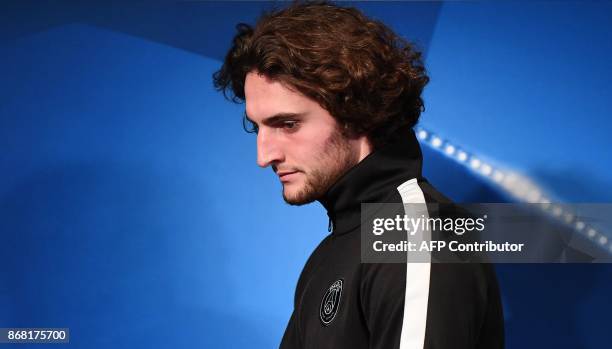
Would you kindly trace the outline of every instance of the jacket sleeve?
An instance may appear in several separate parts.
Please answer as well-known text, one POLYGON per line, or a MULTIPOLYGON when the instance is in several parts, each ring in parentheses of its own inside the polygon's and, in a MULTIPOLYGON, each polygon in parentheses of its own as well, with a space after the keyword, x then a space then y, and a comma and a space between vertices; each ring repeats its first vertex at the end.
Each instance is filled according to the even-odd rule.
POLYGON ((504 348, 503 318, 495 274, 490 265, 474 264, 409 263, 409 264, 363 264, 360 300, 370 336, 370 348, 433 349, 504 348))
POLYGON ((295 311, 293 311, 281 341, 279 348, 282 349, 288 349, 301 348, 301 344, 299 338, 299 332, 297 327, 297 323, 295 317, 295 311))
POLYGON ((400 348, 400 343, 402 332, 404 305, 406 265, 402 264, 362 264, 362 279, 360 291, 360 301, 370 338, 369 347, 373 349, 392 348, 400 348))

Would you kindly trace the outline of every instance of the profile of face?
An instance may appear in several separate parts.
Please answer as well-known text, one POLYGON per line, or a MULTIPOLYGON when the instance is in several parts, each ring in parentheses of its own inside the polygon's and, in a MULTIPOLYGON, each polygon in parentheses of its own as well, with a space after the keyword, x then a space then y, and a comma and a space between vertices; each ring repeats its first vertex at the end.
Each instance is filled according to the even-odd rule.
POLYGON ((337 122, 328 112, 313 100, 277 81, 272 80, 254 71, 246 75, 245 86, 246 115, 257 131, 257 164, 262 167, 271 166, 283 185, 283 197, 286 202, 293 205, 302 205, 321 198, 340 177, 363 158, 363 139, 349 139, 343 135, 337 122))

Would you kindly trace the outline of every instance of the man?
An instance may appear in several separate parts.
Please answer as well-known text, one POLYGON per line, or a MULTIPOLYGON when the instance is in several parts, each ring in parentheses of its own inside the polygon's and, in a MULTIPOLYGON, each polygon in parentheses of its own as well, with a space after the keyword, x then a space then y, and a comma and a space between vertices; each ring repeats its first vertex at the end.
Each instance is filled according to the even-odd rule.
POLYGON ((502 311, 494 272, 490 266, 478 264, 394 263, 362 263, 360 259, 360 203, 406 203, 449 202, 421 177, 421 151, 412 129, 424 108, 421 93, 428 81, 420 54, 383 24, 369 19, 357 10, 320 2, 316 3, 294 3, 287 8, 263 15, 254 28, 241 23, 222 67, 214 76, 216 87, 237 102, 246 102, 246 121, 257 134, 257 163, 262 167, 271 167, 282 182, 284 200, 291 205, 301 205, 317 200, 327 209, 331 234, 324 239, 309 258, 299 279, 295 296, 294 310, 281 343, 282 348, 502 348, 504 339, 502 311))

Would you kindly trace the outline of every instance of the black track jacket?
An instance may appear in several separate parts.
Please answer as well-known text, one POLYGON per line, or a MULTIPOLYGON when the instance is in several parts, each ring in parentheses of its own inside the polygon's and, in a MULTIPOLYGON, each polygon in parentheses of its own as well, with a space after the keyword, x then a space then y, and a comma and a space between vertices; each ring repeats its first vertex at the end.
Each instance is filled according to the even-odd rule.
POLYGON ((418 142, 412 130, 399 131, 387 145, 374 151, 339 179, 320 201, 327 210, 333 230, 320 244, 309 258, 300 276, 295 293, 294 308, 280 346, 283 349, 311 348, 358 349, 362 348, 441 349, 466 349, 470 348, 495 349, 504 347, 503 317, 498 286, 493 267, 487 264, 400 263, 368 264, 360 262, 360 204, 379 202, 403 203, 448 202, 446 198, 435 190, 421 175, 422 157, 418 142))

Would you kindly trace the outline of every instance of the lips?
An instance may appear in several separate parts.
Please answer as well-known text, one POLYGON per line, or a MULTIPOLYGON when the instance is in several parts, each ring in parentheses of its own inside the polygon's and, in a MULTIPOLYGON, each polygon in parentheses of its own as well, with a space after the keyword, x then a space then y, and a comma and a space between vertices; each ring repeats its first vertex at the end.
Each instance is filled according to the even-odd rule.
POLYGON ((288 181, 298 173, 298 171, 286 171, 282 172, 277 172, 277 176, 278 175, 280 180, 284 182, 287 181, 288 181))

